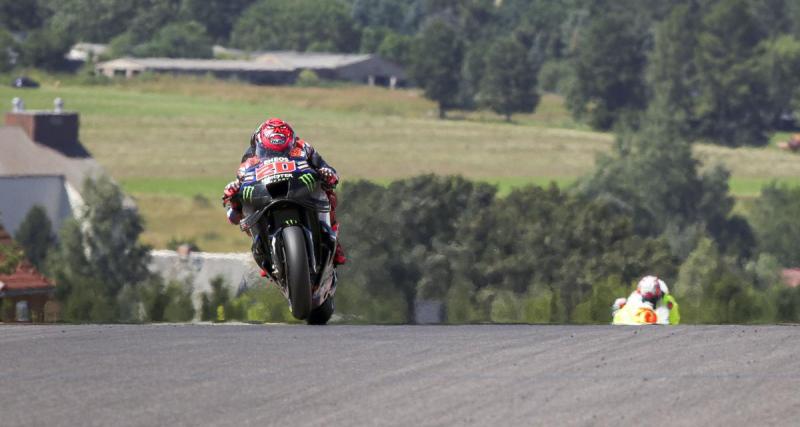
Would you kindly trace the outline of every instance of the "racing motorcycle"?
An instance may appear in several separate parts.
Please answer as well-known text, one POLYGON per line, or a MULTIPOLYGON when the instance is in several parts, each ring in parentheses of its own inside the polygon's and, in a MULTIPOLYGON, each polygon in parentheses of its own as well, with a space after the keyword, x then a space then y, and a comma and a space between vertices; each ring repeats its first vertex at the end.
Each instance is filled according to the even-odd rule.
POLYGON ((252 253, 256 262, 278 286, 288 301, 293 316, 310 324, 326 324, 333 313, 337 279, 333 261, 336 244, 336 236, 325 222, 319 220, 318 213, 330 213, 330 203, 321 188, 322 182, 317 172, 304 161, 280 157, 262 160, 245 171, 240 189, 234 197, 241 203, 244 218, 240 221, 240 228, 252 237, 252 253))
POLYGON ((662 304, 655 308, 648 304, 642 305, 634 304, 628 305, 625 298, 618 298, 612 307, 612 325, 634 325, 665 324, 676 325, 680 323, 680 314, 677 302, 672 295, 666 295, 662 304))

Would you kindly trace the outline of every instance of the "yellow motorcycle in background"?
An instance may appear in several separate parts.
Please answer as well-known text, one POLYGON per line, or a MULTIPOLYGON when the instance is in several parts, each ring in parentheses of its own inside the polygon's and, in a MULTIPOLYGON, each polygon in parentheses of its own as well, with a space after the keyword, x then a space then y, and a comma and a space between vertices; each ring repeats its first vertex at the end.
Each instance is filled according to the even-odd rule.
POLYGON ((680 323, 680 316, 678 304, 672 295, 665 295, 662 303, 655 309, 648 305, 637 306, 633 304, 625 304, 613 313, 612 325, 648 325, 646 324, 676 325, 680 323))

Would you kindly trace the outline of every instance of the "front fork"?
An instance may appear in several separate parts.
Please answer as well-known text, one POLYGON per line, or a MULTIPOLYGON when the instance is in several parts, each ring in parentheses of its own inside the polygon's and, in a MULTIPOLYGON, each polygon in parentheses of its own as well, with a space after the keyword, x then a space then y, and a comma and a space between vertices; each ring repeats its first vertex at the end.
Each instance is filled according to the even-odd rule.
MULTIPOLYGON (((264 270, 278 283, 282 283, 285 276, 284 269, 285 262, 283 258, 283 245, 281 237, 285 227, 280 227, 273 233, 269 234, 266 240, 262 239, 263 233, 254 233, 252 250, 257 264, 264 270)), ((310 271, 316 275, 319 273, 313 244, 313 233, 306 227, 301 225, 305 236, 305 242, 310 271)))

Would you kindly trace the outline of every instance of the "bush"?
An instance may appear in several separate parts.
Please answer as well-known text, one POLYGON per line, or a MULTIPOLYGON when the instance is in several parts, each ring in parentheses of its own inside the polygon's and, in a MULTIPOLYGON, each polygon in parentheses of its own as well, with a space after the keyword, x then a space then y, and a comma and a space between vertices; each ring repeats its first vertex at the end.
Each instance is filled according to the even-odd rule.
POLYGON ((72 39, 69 35, 60 33, 52 29, 41 29, 31 32, 28 36, 22 43, 20 47, 20 62, 25 65, 45 69, 51 71, 60 71, 69 70, 70 66, 65 58, 65 54, 69 51, 73 43, 72 39))
POLYGON ((759 198, 752 203, 749 218, 757 237, 759 250, 770 253, 777 257, 781 264, 785 266, 800 266, 800 221, 800 188, 791 188, 785 185, 780 185, 773 183, 763 189, 759 198))
POLYGON ((277 287, 271 284, 265 283, 248 289, 230 302, 228 311, 231 313, 229 318, 249 322, 255 322, 262 323, 266 322, 275 323, 285 323, 298 322, 294 318, 289 310, 289 306, 287 301, 277 287))
POLYGON ((0 29, 0 72, 8 72, 14 67, 13 54, 17 51, 18 47, 10 33, 4 29, 0 29))
POLYGON ((572 73, 572 69, 566 61, 562 60, 559 61, 555 60, 546 62, 541 67, 538 76, 538 87, 540 91, 562 94, 566 92, 571 83, 572 73))
POLYGON ((205 29, 202 25, 196 22, 177 22, 169 24, 161 29, 147 42, 133 47, 132 52, 135 56, 148 57, 191 58, 213 58, 212 42, 205 29))
POLYGON ((37 269, 42 270, 48 252, 55 243, 55 237, 52 231, 52 224, 44 208, 39 205, 34 205, 30 210, 16 232, 15 238, 16 242, 22 246, 26 257, 37 269))
POLYGON ((223 321, 227 320, 226 312, 230 311, 225 309, 231 298, 223 276, 216 276, 209 282, 212 289, 210 294, 204 292, 201 296, 202 300, 201 309, 201 320, 206 321, 223 321), (221 320, 218 315, 221 310, 223 315, 221 320))
POLYGON ((538 295, 529 293, 522 302, 523 308, 523 321, 526 323, 549 323, 553 321, 553 303, 556 297, 556 295, 551 291, 546 291, 538 293, 538 295))
MULTIPOLYGON (((46 265, 51 278, 56 284, 56 297, 65 303, 65 319, 69 321, 94 322, 118 321, 120 317, 117 304, 122 289, 131 286, 136 287, 152 278, 147 268, 149 260, 149 248, 138 243, 138 237, 142 230, 142 221, 136 211, 124 206, 122 191, 105 176, 95 181, 87 180, 81 193, 85 203, 76 219, 65 221, 60 231, 59 247, 49 253, 46 265)), ((126 316, 130 316, 131 308, 125 307, 126 316)))
POLYGON ((320 86, 321 80, 318 76, 313 70, 306 69, 300 72, 295 83, 298 86, 305 87, 309 87, 320 86))
POLYGON ((631 287, 624 284, 618 276, 612 276, 593 285, 591 295, 584 301, 576 306, 571 319, 573 323, 583 324, 592 323, 610 323, 612 319, 611 316, 611 306, 616 298, 628 296, 631 287))

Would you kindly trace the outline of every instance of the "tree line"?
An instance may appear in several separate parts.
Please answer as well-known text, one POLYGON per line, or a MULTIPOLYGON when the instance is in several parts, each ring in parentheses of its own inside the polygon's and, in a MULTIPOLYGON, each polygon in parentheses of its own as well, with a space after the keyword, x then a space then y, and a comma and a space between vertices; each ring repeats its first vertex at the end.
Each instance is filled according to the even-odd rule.
POLYGON ((765 145, 772 131, 794 125, 800 58, 800 4, 791 0, 569 0, 560 2, 515 0, 113 0, 99 2, 88 0, 0 0, 0 48, 0 68, 8 68, 12 54, 19 64, 54 69, 64 64, 63 53, 76 41, 110 43, 112 56, 212 57, 211 44, 218 43, 247 50, 285 50, 377 53, 406 66, 414 81, 428 97, 438 103, 441 116, 451 109, 489 108, 509 119, 513 113, 534 111, 542 92, 555 92, 563 95, 573 116, 602 131, 637 122, 650 104, 659 103, 676 118, 678 134, 688 141, 701 140, 730 146, 765 145))
MULTIPOLYGON (((647 127, 619 134, 615 151, 594 172, 568 188, 527 186, 500 197, 495 186, 454 176, 423 175, 382 186, 365 181, 345 182, 341 195, 340 220, 349 262, 341 268, 336 310, 343 321, 399 323, 413 321, 415 301, 434 300, 445 302, 447 322, 604 323, 610 320, 610 305, 616 297, 628 295, 637 279, 649 273, 664 278, 680 303, 684 323, 800 322, 800 289, 786 287, 781 281, 780 268, 800 263, 799 190, 770 184, 750 206, 745 216, 734 212, 724 169, 714 169, 701 173, 686 144, 667 150, 664 143, 675 135, 668 122, 652 117, 647 127)), ((137 242, 144 224, 134 209, 125 205, 123 193, 110 180, 87 181, 82 192, 87 203, 76 219, 67 221, 55 238, 43 209, 32 209, 15 236, 28 258, 57 284, 56 291, 66 321, 122 322, 207 320, 292 321, 286 303, 275 287, 265 283, 234 296, 219 277, 212 284, 212 292, 202 295, 200 313, 194 313, 190 283, 167 282, 147 270, 149 248, 137 242)), ((22 253, 14 248, 3 248, 2 259, 13 263, 22 253)))

